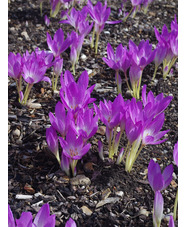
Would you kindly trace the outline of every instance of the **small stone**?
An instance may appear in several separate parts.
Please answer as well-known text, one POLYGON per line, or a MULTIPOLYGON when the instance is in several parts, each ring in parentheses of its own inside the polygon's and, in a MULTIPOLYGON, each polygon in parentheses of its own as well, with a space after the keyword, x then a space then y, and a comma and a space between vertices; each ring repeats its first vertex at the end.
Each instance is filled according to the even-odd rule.
POLYGON ((93 213, 88 207, 84 206, 81 207, 81 208, 83 212, 84 213, 88 216, 89 216, 93 213))
POLYGON ((98 127, 98 129, 96 133, 100 134, 101 135, 105 135, 106 131, 106 127, 105 126, 102 126, 98 127))
POLYGON ((13 131, 13 136, 18 137, 20 137, 20 131, 21 130, 17 129, 13 131))
POLYGON ((141 208, 139 214, 142 215, 148 216, 150 212, 145 209, 142 208, 142 210, 141 208))
POLYGON ((104 31, 104 34, 106 34, 110 35, 110 32, 108 31, 104 31))
POLYGON ((124 192, 122 191, 117 191, 115 194, 120 197, 123 197, 124 196, 124 192))
POLYGON ((82 185, 86 186, 91 184, 91 182, 89 178, 84 175, 78 175, 75 177, 70 179, 70 181, 71 185, 75 186, 82 185))
POLYGON ((176 176, 175 172, 173 172, 172 176, 174 180, 177 180, 177 174, 176 176))
POLYGON ((30 39, 30 37, 29 37, 27 32, 25 31, 24 31, 21 33, 22 37, 23 35, 28 42, 30 39))
POLYGON ((77 198, 74 196, 68 196, 67 198, 71 200, 75 200, 77 198))
POLYGON ((87 59, 87 57, 84 53, 83 55, 82 53, 81 58, 83 61, 87 59))

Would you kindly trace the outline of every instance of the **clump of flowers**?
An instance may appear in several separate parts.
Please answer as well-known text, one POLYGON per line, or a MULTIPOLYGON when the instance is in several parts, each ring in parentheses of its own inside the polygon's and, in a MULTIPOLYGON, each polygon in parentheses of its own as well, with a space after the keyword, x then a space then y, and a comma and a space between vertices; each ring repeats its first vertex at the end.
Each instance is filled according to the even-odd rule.
POLYGON ((175 16, 175 18, 171 23, 171 31, 169 32, 167 27, 165 24, 162 29, 162 33, 160 34, 156 28, 157 27, 154 27, 155 35, 158 41, 158 43, 156 49, 156 53, 154 61, 155 63, 155 69, 153 77, 153 79, 155 79, 156 73, 159 66, 163 61, 163 78, 165 79, 169 73, 172 67, 175 63, 178 57, 178 26, 176 18, 176 14, 175 16))
POLYGON ((50 215, 50 209, 49 204, 44 204, 40 209, 36 216, 35 217, 33 222, 33 218, 31 212, 24 212, 22 213, 20 218, 15 220, 14 219, 12 212, 9 205, 8 206, 8 226, 13 227, 23 227, 21 226, 28 227, 32 226, 35 227, 46 226, 55 227, 55 215, 50 215))
POLYGON ((27 102, 31 89, 35 83, 37 83, 41 81, 46 81, 50 83, 51 85, 51 81, 50 78, 45 76, 46 71, 52 64, 53 55, 52 54, 45 51, 39 51, 37 47, 34 53, 33 51, 30 55, 28 51, 26 51, 22 58, 20 54, 15 55, 12 53, 9 54, 8 63, 8 75, 13 78, 15 79, 19 96, 19 102, 22 104, 27 104, 27 102), (24 94, 23 95, 22 86, 22 77, 27 84, 24 94))
MULTIPOLYGON (((109 158, 113 159, 117 159, 117 164, 122 163, 126 155, 125 166, 125 170, 130 172, 132 168, 134 163, 139 155, 141 151, 146 145, 159 144, 167 140, 166 139, 160 140, 169 130, 161 131, 164 121, 165 117, 163 112, 167 107, 172 99, 172 96, 164 97, 162 93, 155 97, 151 91, 150 91, 146 97, 146 86, 144 86, 142 92, 142 102, 135 99, 124 101, 120 93, 113 102, 104 100, 104 102, 100 101, 99 108, 94 104, 94 108, 96 113, 99 117, 102 122, 106 125, 106 135, 108 143, 109 158), (121 138, 123 134, 127 137, 128 141, 126 148, 122 149, 118 154, 118 148, 121 138)), ((100 155, 103 156, 102 146, 99 144, 100 155)))
POLYGON ((76 83, 72 74, 68 71, 66 71, 63 78, 63 73, 61 76, 61 85, 60 96, 62 103, 58 102, 55 109, 55 117, 51 112, 49 115, 50 121, 52 125, 46 132, 46 138, 48 145, 49 149, 53 152, 61 166, 61 168, 68 175, 76 176, 76 167, 78 160, 82 158, 89 150, 92 144, 87 143, 88 139, 92 137, 96 133, 98 126, 98 116, 94 116, 93 109, 89 109, 88 104, 93 102, 96 100, 90 97, 92 91, 95 85, 94 85, 87 89, 89 80, 88 74, 85 70, 81 75, 76 83), (59 153, 58 138, 62 149, 61 156, 59 153), (57 136, 58 133, 61 136, 57 136))

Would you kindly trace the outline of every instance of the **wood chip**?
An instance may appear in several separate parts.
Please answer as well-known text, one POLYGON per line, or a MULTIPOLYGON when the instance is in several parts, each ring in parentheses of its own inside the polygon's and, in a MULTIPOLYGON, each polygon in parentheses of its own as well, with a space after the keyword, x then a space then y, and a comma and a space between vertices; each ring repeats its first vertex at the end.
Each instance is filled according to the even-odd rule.
POLYGON ((104 126, 100 126, 97 131, 97 133, 101 135, 105 135, 106 129, 106 127, 104 126))
POLYGON ((22 199, 23 200, 32 199, 34 197, 32 195, 28 195, 18 194, 16 195, 16 199, 22 199))
POLYGON ((89 216, 93 213, 88 207, 84 206, 81 207, 81 208, 84 214, 87 214, 85 215, 89 216))
POLYGON ((99 202, 98 203, 96 206, 96 208, 98 208, 105 205, 105 204, 118 202, 120 199, 117 197, 112 197, 102 200, 99 202))
POLYGON ((107 198, 108 198, 111 193, 111 192, 110 188, 108 188, 102 192, 102 198, 103 200, 107 198))

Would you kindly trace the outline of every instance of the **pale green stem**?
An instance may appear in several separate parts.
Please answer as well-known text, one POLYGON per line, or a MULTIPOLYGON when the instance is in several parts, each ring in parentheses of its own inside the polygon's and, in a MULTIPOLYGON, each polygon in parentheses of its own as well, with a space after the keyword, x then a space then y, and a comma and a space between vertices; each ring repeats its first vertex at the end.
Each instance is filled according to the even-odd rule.
POLYGON ((54 90, 57 90, 57 84, 59 75, 56 75, 54 86, 54 90))
POLYGON ((124 159, 125 153, 126 155, 125 168, 126 172, 128 168, 128 158, 130 154, 130 147, 131 145, 129 141, 128 141, 127 145, 126 150, 124 153, 122 160, 124 159))
POLYGON ((72 64, 73 75, 75 75, 75 64, 72 64))
POLYGON ((95 54, 97 54, 98 48, 99 34, 100 33, 96 33, 96 37, 95 50, 95 54))
POLYGON ((26 91, 25 92, 24 98, 22 103, 25 104, 27 103, 27 100, 30 92, 33 85, 34 84, 28 84, 28 87, 26 91))
POLYGON ((121 137, 123 133, 123 131, 121 131, 120 134, 119 139, 117 145, 118 146, 114 146, 114 154, 116 154, 116 156, 118 152, 118 148, 121 138, 121 137))
POLYGON ((74 178, 75 174, 75 168, 77 164, 78 160, 72 160, 71 165, 72 175, 74 178))
POLYGON ((123 22, 125 22, 131 14, 134 8, 134 6, 133 6, 130 11, 128 15, 123 19, 123 22))
POLYGON ((94 42, 95 32, 95 25, 94 25, 92 37, 91 44, 91 48, 95 47, 94 46, 94 42))
POLYGON ((59 151, 57 151, 56 158, 60 166, 61 166, 61 162, 59 154, 59 151))
POLYGON ((128 84, 127 72, 124 72, 125 78, 127 85, 127 86, 131 93, 131 89, 129 83, 128 84))
POLYGON ((129 174, 132 169, 134 163, 138 157, 141 151, 144 147, 145 145, 142 144, 140 148, 135 156, 135 157, 132 161, 128 171, 129 171, 129 174))
POLYGON ((119 75, 119 70, 116 70, 116 76, 117 90, 118 94, 122 94, 121 90, 119 86, 119 78, 117 77, 119 77, 118 73, 119 75))
POLYGON ((176 220, 177 212, 178 198, 178 190, 177 188, 177 192, 174 205, 174 211, 173 216, 175 222, 176 220))
POLYGON ((137 90, 137 96, 136 94, 138 100, 139 98, 139 96, 141 84, 142 75, 143 71, 142 70, 141 75, 139 81, 138 87, 137 90))
POLYGON ((154 80, 157 72, 158 66, 155 66, 155 68, 152 80, 154 80))
POLYGON ((42 18, 42 3, 44 2, 41 2, 40 5, 40 14, 42 18))
POLYGON ((172 67, 175 63, 177 59, 177 56, 173 58, 170 63, 169 63, 167 72, 164 74, 163 75, 164 80, 165 79, 169 73, 172 67))
POLYGON ((108 143, 109 147, 109 158, 113 159, 112 158, 112 150, 111 152, 112 147, 111 144, 112 140, 111 135, 112 137, 112 132, 113 131, 109 130, 109 142, 108 140, 109 144, 108 143))
POLYGON ((54 73, 53 71, 52 82, 52 89, 54 92, 54 73))
MULTIPOLYGON (((114 129, 114 133, 111 146, 111 157, 113 160, 114 153, 114 149, 115 139, 117 131, 116 132, 117 127, 117 125, 114 129)), ((110 154, 110 151, 109 152, 110 154)))
POLYGON ((16 81, 16 85, 19 97, 18 100, 21 104, 20 97, 20 92, 18 82, 17 78, 15 81, 16 81))
POLYGON ((144 8, 144 14, 147 14, 148 9, 149 5, 146 5, 148 6, 144 8))
POLYGON ((132 17, 133 18, 135 18, 137 12, 139 8, 139 6, 135 7, 137 8, 134 13, 132 17))

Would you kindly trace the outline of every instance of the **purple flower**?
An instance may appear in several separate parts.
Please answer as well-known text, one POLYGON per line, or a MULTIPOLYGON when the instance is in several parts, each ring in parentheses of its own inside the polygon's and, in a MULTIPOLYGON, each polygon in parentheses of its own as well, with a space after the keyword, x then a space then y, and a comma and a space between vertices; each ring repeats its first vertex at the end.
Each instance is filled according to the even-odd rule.
POLYGON ((111 43, 108 43, 107 48, 107 58, 104 57, 102 58, 105 63, 111 68, 115 70, 119 70, 121 67, 121 62, 123 50, 123 48, 122 44, 118 45, 116 49, 116 54, 114 54, 114 51, 111 45, 109 44, 111 43))
POLYGON ((160 192, 158 191, 156 191, 155 196, 154 202, 153 213, 153 222, 154 226, 158 226, 156 227, 160 226, 163 215, 163 213, 164 201, 162 196, 160 192))
POLYGON ((55 227, 55 215, 50 215, 50 209, 49 204, 44 204, 40 209, 36 216, 35 215, 34 224, 37 226, 41 227, 45 227, 49 226, 51 227, 55 227))
POLYGON ((174 147, 173 155, 174 161, 178 167, 178 140, 174 147))
POLYGON ((134 42, 131 40, 129 40, 129 50, 132 54, 132 62, 133 62, 138 66, 140 66, 142 70, 149 64, 152 62, 155 56, 155 51, 152 51, 152 46, 153 45, 149 44, 149 40, 146 41, 144 40, 141 41, 137 47, 134 42))
POLYGON ((137 6, 141 4, 143 0, 131 0, 131 2, 133 6, 137 6))
POLYGON ((47 27, 49 27, 50 21, 50 19, 46 16, 48 15, 45 15, 44 20, 47 27))
POLYGON ((168 132, 170 131, 168 130, 164 131, 160 131, 163 125, 165 117, 163 112, 157 116, 151 121, 149 123, 145 124, 144 129, 142 136, 142 143, 143 145, 154 144, 159 144, 164 142, 168 139, 161 140, 159 139, 163 136, 168 132))
POLYGON ((137 90, 138 86, 140 86, 139 82, 142 74, 142 70, 138 65, 134 64, 132 65, 131 65, 129 73, 130 80, 132 87, 133 91, 133 95, 136 99, 137 97, 137 90))
POLYGON ((56 132, 54 128, 51 125, 51 127, 46 129, 46 139, 48 146, 51 151, 56 157, 58 161, 59 163, 60 161, 58 150, 58 137, 56 132))
POLYGON ((66 222, 65 227, 76 227, 76 225, 75 221, 71 218, 66 222))
POLYGON ((9 205, 8 203, 8 227, 15 227, 15 223, 13 215, 9 205))
POLYGON ((157 67, 162 63, 166 56, 167 50, 167 45, 163 43, 159 43, 156 48, 155 57, 154 59, 155 67, 157 67))
POLYGON ((20 78, 21 77, 22 69, 22 58, 20 54, 19 53, 16 55, 13 53, 11 51, 8 57, 8 75, 16 80, 20 78))
POLYGON ((172 179, 173 169, 173 168, 172 164, 168 166, 164 169, 163 173, 161 175, 161 170, 159 164, 154 162, 153 160, 150 160, 150 162, 148 166, 148 180, 154 192, 164 190, 170 183, 172 179))
POLYGON ((170 45, 172 52, 174 55, 174 56, 178 56, 178 33, 174 31, 173 30, 170 36, 170 45))
POLYGON ((51 8, 50 15, 51 17, 55 17, 59 11, 60 9, 61 4, 60 0, 50 0, 51 8))
POLYGON ((63 153, 62 151, 61 158, 61 168, 69 177, 70 175, 70 163, 71 159, 67 157, 67 156, 63 154, 63 153))
POLYGON ((66 71, 64 75, 64 81, 62 77, 61 80, 62 87, 60 91, 60 97, 62 101, 62 102, 67 110, 72 110, 73 114, 74 114, 80 110, 81 109, 87 107, 88 104, 96 100, 94 98, 90 98, 90 95, 93 90, 95 86, 96 85, 94 85, 87 89, 89 80, 89 77, 87 71, 84 71, 80 76, 77 82, 77 84, 74 80, 72 74, 68 71, 66 71), (69 74, 70 76, 71 80, 66 79, 69 74))
POLYGON ((55 215, 50 215, 50 209, 49 204, 44 204, 40 209, 39 211, 35 217, 34 222, 32 222, 32 216, 31 212, 24 212, 22 213, 20 218, 18 219, 16 219, 16 226, 15 224, 12 212, 9 205, 8 206, 8 226, 11 227, 23 227, 21 226, 28 227, 55 227, 55 215))
POLYGON ((56 57, 54 63, 53 61, 54 72, 57 76, 61 75, 63 67, 63 59, 59 57, 56 57))
POLYGON ((85 141, 86 141, 90 138, 97 132, 98 126, 98 116, 93 117, 94 114, 93 109, 91 109, 87 108, 83 113, 79 113, 77 116, 76 130, 78 131, 78 134, 82 136, 85 141))
POLYGON ((173 216, 171 214, 169 221, 169 226, 167 227, 175 227, 173 216))
POLYGON ((63 154, 67 157, 72 159, 75 160, 81 159, 83 155, 85 155, 89 150, 91 146, 91 144, 90 143, 85 145, 84 147, 83 143, 83 139, 81 135, 77 138, 76 134, 72 128, 70 126, 69 129, 67 133, 65 141, 62 137, 59 137, 60 142, 61 146, 63 149, 63 154))
POLYGON ((62 137, 65 137, 68 130, 69 126, 70 125, 75 127, 73 120, 73 116, 70 110, 69 110, 66 115, 66 111, 63 104, 60 102, 59 101, 56 105, 55 110, 55 117, 50 111, 49 115, 50 121, 52 125, 52 126, 56 131, 60 133, 62 137))
POLYGON ((103 148, 103 144, 99 139, 98 144, 98 149, 99 157, 102 158, 100 159, 104 161, 104 157, 103 148))
POLYGON ((60 28, 59 28, 54 35, 53 41, 52 39, 48 32, 47 33, 47 43, 49 48, 52 52, 54 56, 54 57, 58 57, 63 52, 71 45, 72 41, 68 36, 66 40, 64 40, 64 34, 62 29, 60 28))
POLYGON ((100 100, 99 109, 94 103, 94 108, 96 113, 104 124, 108 127, 109 130, 111 130, 115 127, 120 123, 121 117, 122 116, 120 112, 121 112, 122 105, 124 101, 120 93, 115 99, 113 102, 113 104, 109 99, 108 103, 104 98, 104 103, 101 101, 100 100))

